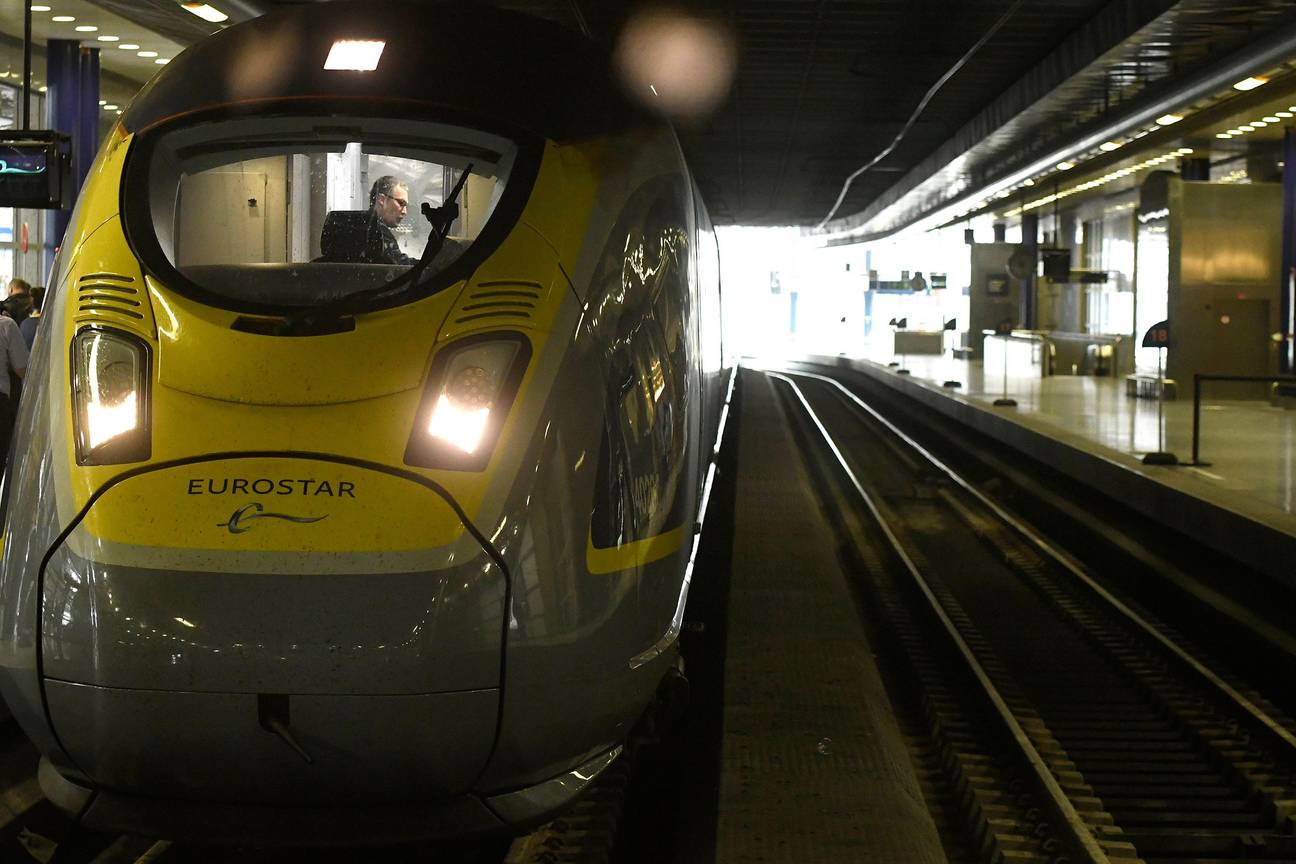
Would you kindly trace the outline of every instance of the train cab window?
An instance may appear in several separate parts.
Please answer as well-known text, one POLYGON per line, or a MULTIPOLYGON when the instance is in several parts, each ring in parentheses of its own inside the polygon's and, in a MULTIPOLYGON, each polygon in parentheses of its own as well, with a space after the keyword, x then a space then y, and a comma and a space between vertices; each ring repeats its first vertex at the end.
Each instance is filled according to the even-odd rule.
POLYGON ((264 117, 205 123, 162 133, 147 147, 144 169, 128 171, 128 182, 147 182, 146 195, 133 195, 125 218, 133 240, 146 233, 148 243, 135 243, 165 260, 162 268, 181 275, 174 288, 196 287, 202 300, 235 309, 289 311, 357 300, 355 312, 419 298, 438 287, 437 275, 446 273, 477 241, 489 224, 510 217, 498 213, 518 149, 514 143, 491 133, 431 122, 343 117, 264 117))

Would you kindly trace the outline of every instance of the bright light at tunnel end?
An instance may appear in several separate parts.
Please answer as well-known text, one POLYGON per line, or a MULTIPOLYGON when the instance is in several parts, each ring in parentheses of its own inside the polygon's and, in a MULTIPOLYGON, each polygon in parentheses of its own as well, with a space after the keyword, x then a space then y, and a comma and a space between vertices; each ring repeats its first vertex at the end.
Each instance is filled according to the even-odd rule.
POLYGON ((339 40, 334 42, 324 66, 324 70, 365 71, 372 71, 376 69, 385 47, 385 42, 376 40, 339 40))

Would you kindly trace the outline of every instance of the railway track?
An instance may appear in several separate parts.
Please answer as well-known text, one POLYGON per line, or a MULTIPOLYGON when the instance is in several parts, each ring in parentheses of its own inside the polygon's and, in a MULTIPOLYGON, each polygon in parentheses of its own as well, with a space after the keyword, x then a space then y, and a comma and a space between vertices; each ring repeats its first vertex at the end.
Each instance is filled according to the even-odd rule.
POLYGON ((814 445, 814 472, 836 488, 827 502, 862 572, 862 604, 889 633, 915 692, 909 699, 922 726, 914 759, 938 822, 962 831, 958 841, 946 844, 951 860, 1216 862, 1296 859, 1291 817, 1296 811, 1296 724, 1164 623, 1150 619, 1107 589, 1086 566, 956 474, 838 383, 819 375, 771 373, 784 389, 786 407, 799 418, 802 440, 814 445))

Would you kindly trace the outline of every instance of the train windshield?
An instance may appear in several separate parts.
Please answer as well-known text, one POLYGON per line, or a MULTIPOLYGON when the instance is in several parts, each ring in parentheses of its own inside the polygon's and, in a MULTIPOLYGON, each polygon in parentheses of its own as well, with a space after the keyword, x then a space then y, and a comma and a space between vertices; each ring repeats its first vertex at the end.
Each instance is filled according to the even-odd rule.
POLYGON ((164 133, 151 148, 147 168, 147 218, 141 226, 156 238, 156 250, 209 302, 233 308, 273 311, 308 310, 350 302, 357 312, 427 295, 469 250, 496 216, 518 148, 509 140, 477 130, 422 121, 328 117, 263 117, 206 123, 164 133))

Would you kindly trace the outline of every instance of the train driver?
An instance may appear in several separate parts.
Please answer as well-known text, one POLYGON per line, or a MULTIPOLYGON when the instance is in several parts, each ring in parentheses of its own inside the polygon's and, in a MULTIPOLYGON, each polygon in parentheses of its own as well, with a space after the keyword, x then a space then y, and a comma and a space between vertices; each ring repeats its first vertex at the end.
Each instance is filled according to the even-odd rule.
POLYGON ((404 219, 408 209, 408 188, 393 175, 384 175, 374 182, 370 192, 370 208, 366 211, 332 211, 327 215, 321 237, 322 261, 377 264, 413 265, 419 260, 403 253, 392 230, 404 219))
POLYGON ((411 265, 417 263, 417 259, 407 256, 402 252, 392 231, 404 218, 408 209, 409 198, 407 186, 392 175, 384 175, 374 182, 370 192, 371 212, 371 225, 369 241, 366 245, 366 258, 372 263, 411 265), (377 235, 375 244, 373 234, 377 235))

